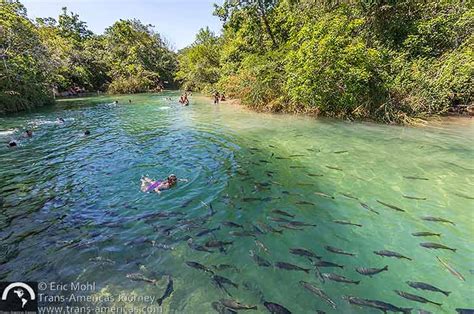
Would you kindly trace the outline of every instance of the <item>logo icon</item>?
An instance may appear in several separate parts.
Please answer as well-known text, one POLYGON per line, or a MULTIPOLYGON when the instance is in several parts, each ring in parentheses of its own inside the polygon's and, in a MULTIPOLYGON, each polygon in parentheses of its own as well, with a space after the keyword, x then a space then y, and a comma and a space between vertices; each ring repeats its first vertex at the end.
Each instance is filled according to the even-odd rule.
POLYGON ((38 284, 35 282, 0 282, 0 290, 1 294, 0 305, 0 312, 27 312, 31 313, 32 312, 36 313, 38 309, 37 294, 38 288, 38 284))

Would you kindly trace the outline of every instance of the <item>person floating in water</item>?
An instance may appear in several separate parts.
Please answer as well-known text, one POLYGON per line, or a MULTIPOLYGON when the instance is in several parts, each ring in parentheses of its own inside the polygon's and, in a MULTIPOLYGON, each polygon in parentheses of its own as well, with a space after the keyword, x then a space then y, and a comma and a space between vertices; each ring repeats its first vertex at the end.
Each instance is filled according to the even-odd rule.
POLYGON ((91 134, 92 133, 88 130, 85 130, 84 135, 87 136, 91 134))
POLYGON ((185 179, 178 179, 175 174, 170 174, 167 178, 163 180, 159 180, 155 181, 148 177, 144 176, 141 179, 141 191, 144 192, 155 192, 159 194, 160 194, 162 190, 166 190, 176 185, 178 181, 183 181, 187 182, 187 180, 185 179))
POLYGON ((214 104, 219 104, 220 96, 219 92, 217 90, 214 94, 214 104))
POLYGON ((179 101, 183 106, 187 106, 189 105, 189 101, 187 93, 185 93, 185 94, 181 96, 179 101))
POLYGON ((23 137, 27 138, 31 138, 33 135, 33 134, 32 130, 25 130, 24 134, 23 132, 23 137))
POLYGON ((8 145, 10 148, 17 147, 17 142, 13 140, 11 140, 8 144, 8 145))
POLYGON ((221 96, 220 102, 221 101, 226 101, 225 93, 223 92, 221 96))
POLYGON ((62 118, 60 116, 58 119, 57 117, 57 122, 61 124, 62 124, 66 121, 62 118))

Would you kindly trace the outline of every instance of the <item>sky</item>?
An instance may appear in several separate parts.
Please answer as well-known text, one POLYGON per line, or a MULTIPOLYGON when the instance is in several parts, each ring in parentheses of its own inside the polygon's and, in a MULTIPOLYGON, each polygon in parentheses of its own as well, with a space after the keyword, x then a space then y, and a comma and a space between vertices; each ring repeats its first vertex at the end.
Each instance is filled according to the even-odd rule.
POLYGON ((174 49, 178 50, 185 47, 193 42, 196 34, 199 29, 207 26, 219 35, 221 24, 218 18, 212 15, 214 9, 213 3, 221 4, 223 0, 21 0, 28 11, 28 16, 33 19, 40 17, 52 17, 57 19, 62 7, 66 6, 69 10, 79 15, 81 20, 85 21, 90 29, 97 34, 102 34, 105 29, 119 19, 131 19, 136 18, 147 24, 155 25, 155 30, 165 37, 174 49))

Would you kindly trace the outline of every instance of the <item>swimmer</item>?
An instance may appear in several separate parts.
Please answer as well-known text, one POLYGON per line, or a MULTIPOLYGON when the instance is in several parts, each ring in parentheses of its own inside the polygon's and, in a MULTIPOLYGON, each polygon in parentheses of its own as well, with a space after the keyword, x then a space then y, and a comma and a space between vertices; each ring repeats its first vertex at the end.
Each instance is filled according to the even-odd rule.
POLYGON ((85 130, 84 135, 87 136, 91 134, 92 133, 88 130, 85 130))
POLYGON ((129 99, 129 103, 132 103, 132 101, 133 100, 129 99))
POLYGON ((10 148, 17 147, 17 145, 16 141, 13 140, 9 142, 8 145, 10 148))
POLYGON ((27 138, 31 138, 33 136, 33 132, 30 130, 25 130, 24 134, 23 132, 23 137, 27 138))
POLYGON ((166 190, 171 188, 171 187, 175 186, 178 181, 184 181, 187 182, 187 180, 185 179, 178 179, 175 174, 170 174, 167 179, 163 180, 159 180, 155 181, 145 176, 144 175, 141 179, 141 191, 144 192, 152 192, 152 191, 157 193, 160 194, 162 190, 166 190))
POLYGON ((118 104, 118 101, 116 100, 115 99, 114 104, 118 104))
POLYGON ((57 118, 57 122, 61 124, 65 122, 66 121, 62 118, 57 118))

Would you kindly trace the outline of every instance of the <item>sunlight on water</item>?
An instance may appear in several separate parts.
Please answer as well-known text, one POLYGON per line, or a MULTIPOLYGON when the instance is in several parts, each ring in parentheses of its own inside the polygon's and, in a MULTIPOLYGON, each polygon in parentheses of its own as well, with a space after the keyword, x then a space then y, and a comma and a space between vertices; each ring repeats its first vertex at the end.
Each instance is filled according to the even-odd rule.
MULTIPOLYGON (((34 138, 20 140, 18 149, 10 149, 4 144, 0 149, 0 280, 61 281, 96 282, 98 287, 91 295, 163 295, 171 275, 174 292, 162 302, 164 311, 175 313, 214 313, 211 303, 223 299, 234 299, 248 305, 257 305, 257 312, 266 313, 263 300, 281 304, 294 313, 307 313, 321 310, 330 313, 378 313, 375 309, 351 305, 341 297, 350 296, 387 302, 403 308, 425 309, 434 313, 453 313, 455 308, 473 308, 474 248, 473 244, 474 166, 473 162, 474 124, 471 120, 434 123, 424 129, 345 122, 280 115, 257 114, 225 103, 216 106, 203 97, 192 96, 190 107, 182 107, 166 97, 178 98, 178 92, 118 97, 119 105, 113 105, 114 98, 100 97, 61 101, 56 107, 32 113, 0 118, 0 141, 6 143, 13 138, 20 138, 22 129, 33 128, 34 138), (140 192, 140 177, 144 174, 156 179, 164 178, 171 173, 189 180, 160 195, 140 192), (334 273, 360 283, 343 283, 319 276, 313 264, 322 261, 336 263, 344 268, 319 267, 320 273, 334 273), (211 281, 211 274, 188 266, 189 261, 197 262, 238 285, 225 284, 223 289, 211 281), (447 296, 441 293, 411 288, 405 281, 425 282, 451 293, 447 296), (442 305, 418 303, 401 297, 394 290, 415 294, 442 305), (290 248, 305 248, 314 252, 321 260, 290 254, 290 248), (334 305, 304 288, 301 280, 323 290, 334 305), (355 268, 381 268, 388 265, 388 270, 372 276, 361 275, 355 268), (412 260, 377 256, 373 251, 395 251, 412 260), (209 240, 229 241, 223 248, 208 247, 209 252, 200 251, 209 240), (294 264, 309 271, 283 270, 278 262, 294 264), (419 243, 437 243, 456 250, 425 248, 419 243), (464 281, 450 273, 437 257, 462 275, 464 281), (414 237, 415 232, 432 232, 440 235, 414 237), (427 216, 445 219, 454 223, 424 220, 427 216), (137 273, 156 284, 132 279, 137 273), (330 248, 341 250, 352 255, 332 253, 330 248), (282 210, 296 217, 288 217, 273 210, 282 210), (225 270, 211 265, 230 264, 225 270), (92 131, 90 136, 83 136, 84 129, 92 131), (65 118, 65 123, 57 123, 59 117, 65 118), (244 227, 224 224, 229 221, 244 227), (283 219, 307 224, 289 223, 283 219)), ((109 301, 119 306, 120 300, 109 301)))

